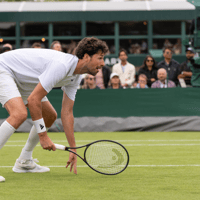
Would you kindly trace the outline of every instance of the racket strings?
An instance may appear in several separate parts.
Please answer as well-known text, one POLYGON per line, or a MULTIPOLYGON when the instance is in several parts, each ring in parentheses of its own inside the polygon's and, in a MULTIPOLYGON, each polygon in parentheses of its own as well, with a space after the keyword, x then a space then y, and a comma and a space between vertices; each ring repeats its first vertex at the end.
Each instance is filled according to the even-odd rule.
POLYGON ((109 174, 115 174, 120 172, 127 166, 128 158, 127 152, 125 150, 122 146, 116 143, 105 141, 101 142, 95 143, 88 147, 87 151, 86 152, 86 159, 89 165, 96 170, 102 173, 109 174))

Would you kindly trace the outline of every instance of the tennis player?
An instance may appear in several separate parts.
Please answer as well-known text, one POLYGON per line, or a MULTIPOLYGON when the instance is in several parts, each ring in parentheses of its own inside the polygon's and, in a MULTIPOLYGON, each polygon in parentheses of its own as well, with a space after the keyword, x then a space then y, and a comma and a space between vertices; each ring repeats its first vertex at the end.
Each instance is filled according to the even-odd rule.
MULTIPOLYGON (((96 75, 99 69, 105 65, 104 60, 104 56, 108 50, 106 43, 96 38, 92 37, 82 39, 76 48, 75 55, 68 54, 48 49, 19 49, 7 52, 0 55, 0 101, 3 107, 5 107, 9 114, 9 117, 0 125, 0 149, 2 148, 10 137, 15 131, 27 118, 27 107, 29 109, 33 123, 27 142, 22 150, 21 154, 17 160, 12 170, 17 173, 36 172, 47 172, 51 169, 36 164, 32 157, 33 150, 39 141, 43 149, 56 151, 56 149, 54 144, 48 136, 47 133, 48 128, 53 124, 57 117, 56 111, 48 100, 46 96, 54 87, 62 87, 63 93, 63 97, 61 114, 61 118, 66 136, 70 147, 74 147, 76 146, 73 127, 74 123, 73 108, 76 92, 81 80, 81 74, 86 73, 96 75)), ((66 168, 70 165, 70 171, 77 173, 76 163, 78 158, 72 153, 70 153, 66 168)), ((4 177, 0 176, 0 182, 5 181, 4 177)))

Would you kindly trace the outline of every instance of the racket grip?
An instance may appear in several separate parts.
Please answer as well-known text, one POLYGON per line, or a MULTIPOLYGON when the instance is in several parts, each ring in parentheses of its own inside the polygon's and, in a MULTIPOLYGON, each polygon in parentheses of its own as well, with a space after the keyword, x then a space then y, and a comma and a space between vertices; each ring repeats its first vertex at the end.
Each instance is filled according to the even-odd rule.
POLYGON ((64 145, 56 144, 55 143, 56 149, 62 150, 66 151, 65 150, 66 147, 64 145))

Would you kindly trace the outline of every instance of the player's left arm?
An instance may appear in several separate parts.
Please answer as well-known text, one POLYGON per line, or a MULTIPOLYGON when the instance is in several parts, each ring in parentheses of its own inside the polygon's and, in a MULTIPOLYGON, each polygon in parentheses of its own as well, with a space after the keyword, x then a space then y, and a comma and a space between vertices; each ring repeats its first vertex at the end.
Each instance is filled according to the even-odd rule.
POLYGON ((38 84, 30 95, 27 100, 28 102, 28 106, 31 116, 31 117, 33 121, 42 118, 42 106, 41 102, 42 98, 44 98, 47 94, 46 90, 42 87, 41 83, 38 83, 38 84))
MULTIPOLYGON (((61 118, 64 130, 66 136, 70 147, 76 147, 75 139, 74 134, 74 120, 73 111, 74 101, 69 98, 66 94, 67 93, 63 92, 62 110, 61 111, 61 118)), ((70 153, 70 156, 66 167, 68 167, 71 163, 70 170, 71 172, 73 168, 74 173, 77 174, 77 167, 76 169, 77 157, 72 153, 70 153)), ((76 153, 76 150, 72 150, 75 151, 76 153)))
MULTIPOLYGON (((33 122, 38 120, 43 119, 42 114, 42 106, 41 102, 42 98, 44 98, 47 94, 46 90, 42 87, 41 83, 38 83, 38 84, 30 95, 27 100, 28 102, 28 106, 33 122)), ((46 131, 43 132, 44 129, 42 129, 40 133, 38 133, 40 139, 40 143, 43 148, 43 149, 54 150, 54 151, 56 150, 55 146, 51 140, 48 136, 46 131)))

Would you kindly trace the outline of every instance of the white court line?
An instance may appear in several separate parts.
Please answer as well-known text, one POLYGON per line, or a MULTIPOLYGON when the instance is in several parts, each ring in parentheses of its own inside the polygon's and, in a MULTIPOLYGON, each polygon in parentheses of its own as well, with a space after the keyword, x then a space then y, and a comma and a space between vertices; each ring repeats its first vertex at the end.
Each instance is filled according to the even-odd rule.
MULTIPOLYGON (((200 164, 190 164, 186 165, 128 165, 128 167, 139 167, 137 168, 144 167, 200 167, 200 164)), ((47 166, 45 167, 54 168, 64 168, 67 166, 47 166)), ((79 168, 79 167, 81 168, 88 167, 87 165, 80 165, 76 166, 79 168)), ((11 168, 14 166, 0 166, 0 168, 11 168)))
MULTIPOLYGON (((200 141, 200 139, 196 139, 186 140, 182 139, 184 140, 116 140, 114 141, 121 142, 183 142, 200 141)), ((26 142, 27 140, 10 140, 7 142, 14 142, 12 143, 22 142, 26 142)), ((92 142, 96 140, 76 140, 77 143, 86 142, 92 142)), ((67 140, 51 140, 54 142, 67 142, 67 140)))
POLYGON ((126 144, 123 146, 200 146, 200 144, 126 144))
MULTIPOLYGON (((127 146, 200 146, 200 144, 124 144, 125 148, 127 146)), ((22 147, 25 145, 4 145, 4 147, 22 147)), ((36 146, 40 146, 42 145, 38 145, 36 146)), ((79 146, 79 144, 76 145, 79 146)))

